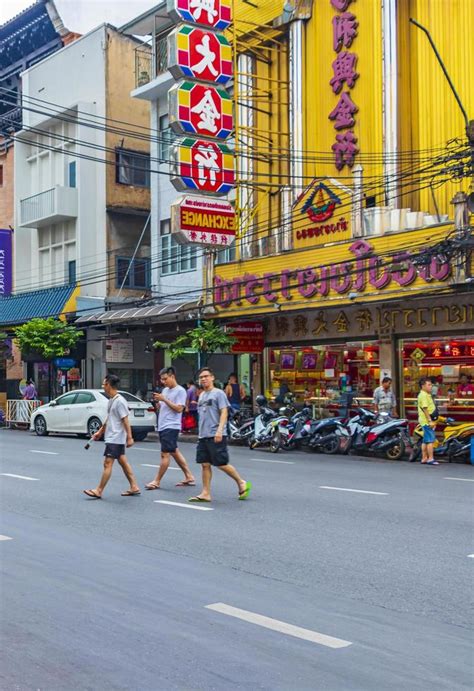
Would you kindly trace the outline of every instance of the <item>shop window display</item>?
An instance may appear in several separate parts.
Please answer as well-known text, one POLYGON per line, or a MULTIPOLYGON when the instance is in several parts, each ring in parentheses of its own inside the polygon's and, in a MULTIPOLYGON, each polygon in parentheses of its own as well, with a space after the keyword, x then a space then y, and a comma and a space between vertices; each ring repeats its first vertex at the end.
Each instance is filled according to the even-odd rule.
POLYGON ((291 346, 283 349, 269 349, 269 380, 267 384, 267 396, 273 399, 280 395, 283 390, 290 390, 296 397, 297 402, 311 403, 315 408, 321 411, 330 409, 338 403, 342 394, 353 392, 362 405, 371 405, 375 388, 379 385, 380 370, 379 363, 379 348, 376 342, 356 342, 352 343, 296 348, 291 346))
POLYGON ((441 415, 453 417, 456 421, 474 422, 474 340, 466 338, 442 339, 408 339, 401 341, 399 351, 402 370, 401 376, 404 410, 404 415, 413 421, 416 417, 416 397, 419 391, 418 382, 420 378, 426 376, 432 378, 434 395, 441 415))

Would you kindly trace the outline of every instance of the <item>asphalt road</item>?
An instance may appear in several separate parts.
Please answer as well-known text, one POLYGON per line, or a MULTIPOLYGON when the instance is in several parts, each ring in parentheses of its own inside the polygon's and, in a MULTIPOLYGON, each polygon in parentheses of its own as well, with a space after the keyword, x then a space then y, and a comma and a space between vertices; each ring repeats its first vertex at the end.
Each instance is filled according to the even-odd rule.
MULTIPOLYGON (((472 595, 474 560, 474 467, 455 465, 432 467, 348 457, 330 457, 301 453, 272 454, 233 447, 232 459, 244 478, 252 481, 254 489, 248 501, 237 501, 235 484, 218 471, 214 477, 212 512, 182 506, 192 491, 173 486, 182 478, 179 470, 169 470, 161 490, 123 499, 119 493, 128 486, 118 465, 101 501, 87 500, 81 489, 95 487, 101 470, 101 443, 84 450, 84 441, 63 437, 38 438, 27 433, 2 430, 0 434, 2 522, 0 543, 1 569, 1 644, 0 687, 2 691, 171 690, 361 690, 473 689, 474 681, 472 595)), ((159 459, 157 442, 138 443, 128 454, 141 484, 153 479, 159 459)), ((192 461, 195 445, 182 444, 185 455, 192 461)))

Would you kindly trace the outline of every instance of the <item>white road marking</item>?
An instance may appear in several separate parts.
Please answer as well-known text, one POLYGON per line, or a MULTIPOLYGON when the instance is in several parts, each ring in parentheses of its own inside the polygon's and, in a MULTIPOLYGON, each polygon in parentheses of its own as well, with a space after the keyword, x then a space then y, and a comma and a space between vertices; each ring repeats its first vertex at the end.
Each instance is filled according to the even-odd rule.
POLYGON ((344 648, 353 644, 351 642, 314 631, 289 624, 282 621, 230 606, 223 603, 217 603, 205 606, 205 608, 233 617, 288 635, 322 645, 334 649, 344 648))
POLYGON ((444 477, 443 479, 447 480, 462 481, 470 482, 474 482, 474 479, 467 478, 449 477, 444 477))
POLYGON ((154 500, 154 503, 158 503, 168 505, 192 509, 204 511, 211 511, 215 509, 207 506, 195 505, 191 503, 183 503, 175 502, 164 500, 154 500))
POLYGON ((50 455, 59 455, 59 453, 57 452, 52 452, 37 450, 30 450, 31 453, 43 454, 50 455))
POLYGON ((32 481, 40 481, 38 480, 40 479, 31 477, 14 474, 8 473, 0 473, 0 475, 15 478, 32 481))
POLYGON ((0 541, 8 541, 14 539, 10 537, 5 535, 0 535, 0 541))
POLYGON ((388 493, 382 492, 364 490, 356 489, 344 488, 329 486, 319 486, 320 489, 334 490, 341 491, 357 493, 376 495, 384 496, 388 496, 388 493))
POLYGON ((152 449, 140 447, 133 446, 128 450, 136 450, 148 452, 153 453, 156 455, 159 455, 160 451, 159 447, 158 446, 154 449, 152 449))
MULTIPOLYGON (((149 464, 144 464, 143 462, 142 466, 147 467, 159 468, 160 466, 161 465, 149 464)), ((181 469, 171 466, 167 469, 169 470, 173 470, 176 471, 181 469)))
POLYGON ((466 556, 468 556, 468 558, 474 558, 474 554, 471 554, 466 556))
POLYGON ((283 461, 279 460, 275 460, 256 458, 251 458, 250 460, 257 462, 271 463, 284 464, 294 464, 294 462, 283 461))

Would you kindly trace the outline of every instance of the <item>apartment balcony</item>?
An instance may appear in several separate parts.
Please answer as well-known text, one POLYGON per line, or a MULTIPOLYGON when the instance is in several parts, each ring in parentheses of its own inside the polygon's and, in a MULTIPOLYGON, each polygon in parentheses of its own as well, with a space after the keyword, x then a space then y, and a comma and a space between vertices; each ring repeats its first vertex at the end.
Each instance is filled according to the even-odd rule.
POLYGON ((52 225, 67 220, 76 218, 78 214, 78 192, 77 188, 56 186, 56 187, 26 198, 20 199, 20 221, 19 225, 23 227, 38 228, 47 225, 52 225))
POLYGON ((167 35, 160 34, 151 44, 145 44, 138 47, 135 51, 135 81, 136 87, 131 93, 132 97, 150 101, 155 101, 166 93, 175 81, 168 69, 167 35))

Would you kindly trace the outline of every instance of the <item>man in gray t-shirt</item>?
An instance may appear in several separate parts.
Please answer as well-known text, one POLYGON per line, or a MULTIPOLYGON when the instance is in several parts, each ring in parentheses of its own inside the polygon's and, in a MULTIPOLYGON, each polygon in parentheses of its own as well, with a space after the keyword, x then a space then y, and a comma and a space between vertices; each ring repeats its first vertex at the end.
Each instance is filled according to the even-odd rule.
POLYGON ((396 417, 396 399, 395 395, 391 389, 392 381, 391 377, 385 376, 382 380, 381 385, 375 389, 373 398, 374 406, 374 411, 376 414, 383 413, 388 413, 395 417, 396 417))
POLYGON ((92 441, 99 441, 103 436, 105 441, 104 462, 104 469, 98 486, 94 489, 83 490, 90 499, 101 499, 104 490, 111 476, 114 460, 117 459, 131 487, 122 493, 122 496, 132 496, 140 494, 140 490, 130 465, 125 454, 126 447, 131 447, 134 443, 128 417, 129 411, 125 398, 117 391, 120 381, 118 376, 109 373, 103 380, 103 389, 109 400, 107 411, 107 418, 101 427, 92 437, 92 441))
POLYGON ((199 495, 192 497, 187 501, 195 503, 208 503, 212 500, 210 491, 212 474, 211 466, 218 467, 236 482, 239 494, 238 498, 242 500, 247 498, 251 489, 251 483, 242 479, 236 469, 230 464, 227 446, 226 426, 228 413, 228 400, 224 392, 214 387, 214 373, 209 368, 205 367, 199 371, 199 380, 203 390, 198 400, 199 437, 196 455, 196 462, 201 464, 203 489, 199 495))
POLYGON ((157 474, 154 480, 146 485, 146 490, 155 490, 160 489, 160 483, 170 464, 170 454, 174 459, 183 472, 185 477, 181 482, 177 483, 176 487, 195 486, 195 480, 184 457, 178 448, 178 439, 182 421, 182 415, 186 405, 186 390, 176 382, 176 370, 172 367, 167 367, 160 371, 161 382, 165 387, 162 392, 153 394, 154 403, 159 406, 158 429, 161 447, 161 463, 157 474))

